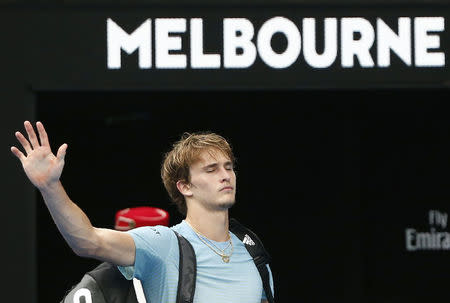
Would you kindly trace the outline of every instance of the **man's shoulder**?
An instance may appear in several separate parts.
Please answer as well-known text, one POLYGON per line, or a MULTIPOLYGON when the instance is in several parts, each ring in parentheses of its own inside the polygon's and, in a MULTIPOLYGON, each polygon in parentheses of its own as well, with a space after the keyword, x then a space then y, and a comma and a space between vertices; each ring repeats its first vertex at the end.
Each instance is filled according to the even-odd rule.
POLYGON ((161 225, 151 226, 146 226, 140 227, 127 231, 127 232, 131 234, 135 241, 144 243, 149 242, 153 243, 154 240, 166 242, 178 242, 176 234, 177 233, 180 235, 189 240, 192 238, 192 231, 186 223, 183 221, 179 223, 170 227, 161 225))
POLYGON ((166 226, 159 225, 155 225, 157 226, 149 226, 139 227, 128 231, 126 231, 132 235, 135 241, 154 241, 151 239, 160 240, 164 239, 171 240, 176 239, 176 238, 171 228, 170 228, 166 226))
POLYGON ((186 238, 189 238, 192 232, 191 230, 184 220, 179 223, 170 227, 171 230, 176 232, 186 238))

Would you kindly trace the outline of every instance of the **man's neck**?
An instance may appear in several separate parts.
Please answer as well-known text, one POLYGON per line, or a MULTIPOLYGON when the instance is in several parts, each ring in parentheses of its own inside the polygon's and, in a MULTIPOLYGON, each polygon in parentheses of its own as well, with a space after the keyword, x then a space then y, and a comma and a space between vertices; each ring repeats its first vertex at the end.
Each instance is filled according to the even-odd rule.
POLYGON ((204 211, 188 211, 186 218, 187 223, 196 231, 207 237, 208 239, 213 240, 219 242, 223 242, 228 240, 229 234, 228 209, 223 211, 212 212, 204 211))

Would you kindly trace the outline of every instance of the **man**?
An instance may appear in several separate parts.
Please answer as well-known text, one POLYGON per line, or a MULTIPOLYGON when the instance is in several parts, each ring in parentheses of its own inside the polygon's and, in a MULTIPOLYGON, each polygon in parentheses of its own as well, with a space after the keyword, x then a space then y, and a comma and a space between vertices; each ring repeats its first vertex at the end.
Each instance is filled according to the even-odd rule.
POLYGON ((165 156, 161 171, 163 182, 171 198, 186 217, 181 223, 170 228, 163 226, 137 228, 126 232, 93 227, 85 213, 68 197, 59 179, 62 173, 67 144, 60 145, 55 157, 51 150, 47 134, 42 123, 36 123, 39 138, 30 122, 26 120, 24 124, 28 139, 21 132, 16 132, 16 137, 24 149, 25 154, 15 147, 11 148, 12 153, 20 160, 28 178, 40 191, 53 219, 64 238, 77 255, 116 264, 127 279, 137 278, 141 281, 147 302, 175 302, 177 293, 179 252, 177 238, 171 228, 186 238, 194 248, 197 260, 197 275, 194 302, 235 303, 252 303, 267 302, 263 289, 261 278, 255 265, 244 245, 229 229, 228 209, 235 203, 236 177, 234 170, 234 157, 230 146, 224 138, 214 133, 197 133, 184 135, 165 156))

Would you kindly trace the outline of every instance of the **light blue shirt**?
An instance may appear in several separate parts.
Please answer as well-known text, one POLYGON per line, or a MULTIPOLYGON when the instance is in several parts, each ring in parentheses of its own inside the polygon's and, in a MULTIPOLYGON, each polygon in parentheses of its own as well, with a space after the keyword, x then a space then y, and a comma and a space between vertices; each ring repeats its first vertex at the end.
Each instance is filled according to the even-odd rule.
MULTIPOLYGON (((234 250, 229 263, 222 262, 222 258, 201 241, 184 219, 181 223, 170 228, 164 226, 140 227, 128 231, 133 237, 136 248, 136 256, 134 266, 118 268, 127 279, 137 278, 141 281, 147 303, 176 303, 179 269, 179 250, 177 237, 171 228, 186 238, 193 246, 197 260, 197 272, 196 287, 194 297, 194 303, 261 303, 261 299, 266 299, 263 289, 261 277, 252 259, 244 245, 232 232, 231 234, 234 250)), ((211 241, 218 248, 225 249, 229 243, 211 241)), ((273 294, 273 279, 269 267, 271 289, 273 294)))

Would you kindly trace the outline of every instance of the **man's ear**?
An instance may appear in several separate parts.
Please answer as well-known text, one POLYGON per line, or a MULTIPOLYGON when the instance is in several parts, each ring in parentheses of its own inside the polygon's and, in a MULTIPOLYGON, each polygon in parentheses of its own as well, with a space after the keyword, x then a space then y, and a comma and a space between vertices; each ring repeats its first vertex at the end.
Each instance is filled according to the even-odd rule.
POLYGON ((191 185, 191 184, 183 180, 180 180, 176 182, 177 188, 183 196, 188 196, 188 197, 192 196, 191 185))

